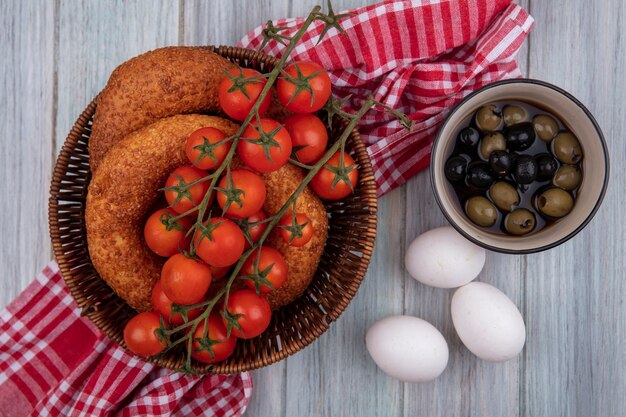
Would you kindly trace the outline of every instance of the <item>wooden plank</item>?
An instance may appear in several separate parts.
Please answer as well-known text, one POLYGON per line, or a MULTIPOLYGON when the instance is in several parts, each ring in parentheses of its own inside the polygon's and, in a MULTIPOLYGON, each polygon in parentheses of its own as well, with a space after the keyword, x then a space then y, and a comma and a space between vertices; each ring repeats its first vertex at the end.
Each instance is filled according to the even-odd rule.
POLYGON ((623 139, 626 123, 624 119, 626 89, 622 75, 626 53, 622 28, 626 18, 626 8, 621 0, 609 0, 593 8, 581 1, 567 2, 562 0, 557 2, 531 2, 531 13, 537 18, 531 42, 529 75, 552 82, 571 92, 590 108, 604 130, 610 151, 612 170, 610 186, 602 207, 588 227, 571 241, 551 251, 528 257, 527 277, 527 312, 528 340, 526 350, 526 387, 521 416, 550 415, 603 416, 622 415, 626 404, 626 350, 626 314, 624 272, 624 209, 626 184, 622 168, 626 160, 626 148, 623 139))
POLYGON ((3 236, 0 252, 0 269, 4 276, 0 283, 0 309, 8 304, 39 272, 50 259, 51 254, 47 223, 47 200, 50 181, 53 152, 52 148, 54 89, 54 3, 29 0, 18 2, 0 2, 0 49, 3 58, 0 62, 0 98, 0 168, 3 180, 0 184, 0 210, 3 214, 0 224, 3 236))

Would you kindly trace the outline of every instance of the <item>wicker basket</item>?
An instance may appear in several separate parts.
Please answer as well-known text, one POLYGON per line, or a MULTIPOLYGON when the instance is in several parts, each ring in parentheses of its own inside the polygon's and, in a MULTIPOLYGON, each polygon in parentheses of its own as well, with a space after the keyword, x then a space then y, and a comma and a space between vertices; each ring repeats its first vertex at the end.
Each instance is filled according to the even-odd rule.
MULTIPOLYGON (((211 366, 192 361, 194 369, 201 373, 234 373, 259 368, 281 360, 305 347, 326 331, 331 323, 338 318, 355 294, 366 272, 374 245, 376 230, 377 201, 374 177, 369 157, 358 133, 355 129, 349 137, 348 145, 359 164, 359 183, 355 193, 343 201, 326 204, 330 219, 329 237, 315 277, 305 293, 292 303, 274 312, 269 328, 259 337, 248 340, 239 340, 234 354, 224 362, 211 366)), ((79 117, 70 132, 57 160, 53 175, 49 205, 49 225, 53 248, 64 279, 83 314, 112 339, 123 346, 123 327, 136 312, 118 297, 98 274, 91 262, 87 245, 85 221, 85 204, 90 175, 88 144, 92 120, 96 107, 95 99, 79 117)), ((248 49, 223 47, 206 47, 241 66, 264 71, 272 70, 277 59, 248 49)), ((184 361, 184 350, 175 349, 150 360, 160 366, 172 369, 178 369, 184 361)), ((338 137, 339 131, 330 133, 331 140, 338 137)))

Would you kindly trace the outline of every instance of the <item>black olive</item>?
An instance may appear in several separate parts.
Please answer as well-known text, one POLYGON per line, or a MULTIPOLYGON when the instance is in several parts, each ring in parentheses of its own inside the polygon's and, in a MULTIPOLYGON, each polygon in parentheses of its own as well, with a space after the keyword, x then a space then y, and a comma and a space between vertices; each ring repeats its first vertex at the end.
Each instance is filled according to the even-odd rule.
POLYGON ((496 150, 491 153, 489 157, 489 163, 492 170, 496 175, 500 176, 504 176, 509 175, 513 167, 514 159, 513 155, 506 151, 500 150, 496 150))
POLYGON ((462 155, 456 155, 458 156, 453 156, 448 159, 445 165, 445 174, 447 179, 452 182, 456 182, 461 180, 465 178, 467 165, 470 158, 462 155))
POLYGON ((466 127, 459 132, 457 139, 457 141, 461 143, 464 147, 471 148, 476 147, 480 139, 480 133, 475 128, 471 127, 466 127))
POLYGON ((538 169, 537 163, 533 157, 529 155, 518 155, 515 165, 514 172, 513 172, 515 180, 518 184, 529 184, 533 182, 537 177, 538 169))
POLYGON ((467 175, 466 180, 468 185, 478 189, 487 189, 493 183, 495 179, 493 174, 490 169, 488 164, 480 161, 476 161, 469 164, 467 168, 467 175))
POLYGON ((519 151, 527 149, 535 142, 535 132, 532 124, 527 122, 525 123, 521 123, 508 127, 503 131, 507 142, 507 149, 512 150, 519 151))
POLYGON ((551 155, 546 153, 547 154, 540 154, 535 156, 535 161, 536 159, 538 169, 537 172, 537 181, 545 181, 551 179, 555 173, 558 168, 558 164, 555 158, 551 155))

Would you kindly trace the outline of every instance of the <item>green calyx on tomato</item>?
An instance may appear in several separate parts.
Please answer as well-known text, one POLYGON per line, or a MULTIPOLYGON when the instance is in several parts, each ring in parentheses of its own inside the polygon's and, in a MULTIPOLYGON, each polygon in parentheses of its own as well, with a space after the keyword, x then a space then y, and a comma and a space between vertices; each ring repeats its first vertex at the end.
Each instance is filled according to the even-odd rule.
POLYGON ((228 94, 237 91, 241 92, 248 100, 252 100, 248 93, 247 88, 248 84, 252 84, 263 83, 265 76, 261 75, 255 76, 245 76, 245 75, 241 67, 238 67, 239 73, 236 75, 231 74, 230 72, 226 72, 226 75, 233 85, 227 90, 228 94))
POLYGON ((221 193, 225 197, 225 201, 223 205, 222 211, 222 215, 226 214, 233 203, 236 203, 239 207, 243 206, 242 198, 245 194, 244 190, 236 187, 232 178, 231 172, 229 171, 224 179, 226 179, 225 183, 226 187, 222 188, 218 187, 215 188, 217 192, 221 193))
POLYGON ((280 148, 280 144, 275 137, 285 126, 281 124, 279 125, 269 132, 265 132, 265 131, 260 120, 257 120, 257 123, 252 126, 258 133, 259 137, 254 139, 248 138, 243 138, 241 139, 249 143, 261 146, 266 157, 272 163, 271 148, 274 147, 280 148))
POLYGON ((221 316, 223 317, 224 323, 226 326, 227 334, 227 338, 229 338, 234 327, 240 334, 243 331, 239 322, 239 318, 246 316, 243 314, 234 314, 229 311, 224 306, 224 309, 220 311, 221 316))
POLYGON ((296 72, 297 75, 295 77, 284 71, 283 70, 283 75, 287 81, 295 86, 295 90, 293 94, 289 100, 286 104, 288 107, 296 97, 302 92, 306 91, 311 94, 310 105, 312 106, 315 101, 315 92, 310 83, 312 79, 326 71, 323 69, 318 70, 310 74, 305 76, 302 72, 299 65, 296 62, 295 66, 296 72))
POLYGON ((254 270, 252 274, 240 276, 239 278, 242 280, 252 282, 255 290, 257 294, 261 295, 263 293, 261 289, 263 287, 270 289, 265 292, 275 289, 268 277, 274 267, 274 264, 271 264, 261 271, 259 268, 259 260, 258 256, 254 263, 254 270))
POLYGON ((195 161, 191 161, 195 164, 197 164, 206 157, 217 163, 219 162, 219 158, 215 155, 215 149, 216 149, 231 141, 234 138, 228 137, 219 141, 214 143, 210 142, 207 137, 203 136, 202 138, 203 142, 200 144, 193 147, 193 149, 199 151, 199 153, 195 161))
POLYGON ((213 223, 211 222, 206 222, 197 226, 197 233, 195 239, 195 245, 197 246, 201 243, 204 238, 206 238, 211 241, 213 241, 212 232, 220 226, 226 220, 221 220, 213 223))
POLYGON ((180 224, 180 219, 176 219, 169 211, 165 211, 160 215, 159 219, 161 223, 164 226, 166 231, 178 230, 183 231, 188 230, 184 226, 180 224))

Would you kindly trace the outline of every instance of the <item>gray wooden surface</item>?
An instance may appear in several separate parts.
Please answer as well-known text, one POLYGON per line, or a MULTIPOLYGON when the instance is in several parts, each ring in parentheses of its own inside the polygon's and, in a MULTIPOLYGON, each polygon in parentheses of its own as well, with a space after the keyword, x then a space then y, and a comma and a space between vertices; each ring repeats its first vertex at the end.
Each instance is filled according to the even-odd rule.
MULTIPOLYGON (((248 416, 581 416, 623 416, 626 412, 626 287, 625 206, 626 120, 624 70, 626 62, 626 10, 622 0, 587 2, 581 0, 527 1, 522 2, 536 19, 530 39, 518 57, 525 75, 556 83, 581 99, 596 116, 609 142, 612 166, 611 183, 605 202, 592 223, 576 239, 545 253, 520 257, 490 254, 480 280, 495 284, 517 303, 527 323, 527 345, 519 358, 504 364, 487 363, 470 355, 455 335, 449 315, 450 291, 426 287, 407 277, 402 261, 404 248, 418 233, 446 223, 433 200, 426 172, 380 200, 379 237, 372 263, 359 293, 339 321, 312 346, 282 362, 254 373, 255 388, 248 416), (451 349, 448 368, 437 381, 421 385, 401 384, 380 372, 367 355, 363 340, 367 327, 384 316, 403 313, 419 316, 433 323, 447 338, 451 349)), ((48 189, 53 161, 75 118, 104 84, 111 70, 119 63, 143 51, 165 45, 186 44, 232 44, 252 28, 268 19, 305 14, 314 3, 300 0, 225 1, 219 2, 196 0, 164 1, 0 0, 0 209, 1 251, 0 308, 20 292, 51 257, 46 218, 48 189)), ((366 0, 335 0, 336 9, 360 5, 366 0)))

